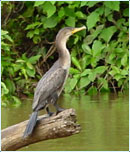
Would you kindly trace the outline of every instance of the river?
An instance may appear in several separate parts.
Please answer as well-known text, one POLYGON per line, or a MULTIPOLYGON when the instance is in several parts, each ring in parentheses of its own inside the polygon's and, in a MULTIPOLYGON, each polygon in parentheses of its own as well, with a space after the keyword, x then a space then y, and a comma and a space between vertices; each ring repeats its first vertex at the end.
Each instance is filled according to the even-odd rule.
MULTIPOLYGON (((76 110, 78 122, 81 126, 81 132, 75 135, 63 138, 49 140, 30 145, 18 150, 23 151, 128 151, 129 149, 129 97, 128 93, 123 93, 125 94, 119 93, 118 95, 111 93, 107 94, 101 94, 94 96, 87 96, 89 95, 79 97, 71 95, 65 95, 60 97, 59 102, 61 107, 66 108, 73 108, 76 110)), ((31 112, 32 99, 23 101, 20 107, 10 107, 6 108, 2 107, 2 117, 1 121, 2 129, 7 127, 18 123, 28 119, 31 112)), ((46 112, 40 112, 40 114, 44 114, 46 112)))

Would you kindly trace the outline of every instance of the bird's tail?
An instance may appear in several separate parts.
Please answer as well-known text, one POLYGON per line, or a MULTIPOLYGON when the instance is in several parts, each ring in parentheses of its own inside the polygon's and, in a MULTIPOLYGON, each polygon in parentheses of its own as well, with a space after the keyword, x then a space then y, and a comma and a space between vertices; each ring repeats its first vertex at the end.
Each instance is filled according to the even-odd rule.
POLYGON ((27 125, 24 133, 23 138, 26 138, 27 136, 31 135, 36 124, 37 119, 38 115, 38 111, 34 111, 31 116, 27 125))

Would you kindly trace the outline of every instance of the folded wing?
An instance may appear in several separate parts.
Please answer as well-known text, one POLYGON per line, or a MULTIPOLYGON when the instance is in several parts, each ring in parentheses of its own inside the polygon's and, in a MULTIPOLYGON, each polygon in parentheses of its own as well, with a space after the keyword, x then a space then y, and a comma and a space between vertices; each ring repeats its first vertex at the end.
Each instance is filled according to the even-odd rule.
POLYGON ((47 105, 47 101, 50 97, 52 94, 57 92, 59 88, 61 88, 65 80, 66 76, 67 73, 65 69, 61 68, 56 68, 58 69, 49 72, 49 71, 44 75, 38 83, 34 96, 33 107, 32 105, 33 110, 38 110, 45 107, 47 105))

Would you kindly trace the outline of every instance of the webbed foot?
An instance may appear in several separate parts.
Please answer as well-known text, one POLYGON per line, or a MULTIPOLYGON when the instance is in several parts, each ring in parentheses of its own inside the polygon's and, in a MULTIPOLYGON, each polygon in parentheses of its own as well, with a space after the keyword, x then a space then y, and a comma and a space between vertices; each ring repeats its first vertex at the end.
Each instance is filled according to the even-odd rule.
POLYGON ((47 114, 50 116, 51 116, 55 113, 52 112, 51 113, 48 107, 46 107, 47 114))

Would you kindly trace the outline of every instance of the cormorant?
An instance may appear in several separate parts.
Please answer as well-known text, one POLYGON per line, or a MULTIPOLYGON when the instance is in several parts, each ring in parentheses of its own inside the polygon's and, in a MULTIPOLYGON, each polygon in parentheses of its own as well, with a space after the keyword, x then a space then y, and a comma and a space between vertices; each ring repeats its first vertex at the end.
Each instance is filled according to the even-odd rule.
POLYGON ((73 34, 79 31, 86 29, 86 27, 84 26, 79 28, 67 27, 64 28, 59 31, 56 37, 56 41, 55 42, 56 48, 59 54, 59 58, 58 59, 53 65, 43 76, 38 83, 34 94, 34 98, 32 107, 33 111, 33 112, 27 125, 23 136, 24 138, 32 134, 32 133, 37 121, 38 113, 40 110, 46 108, 47 113, 51 116, 52 114, 49 110, 48 106, 49 104, 53 104, 55 106, 57 113, 62 112, 60 111, 64 110, 57 105, 57 100, 59 97, 63 89, 64 85, 69 73, 70 63, 71 65, 71 59, 70 54, 66 46, 66 43, 69 37, 73 34))

